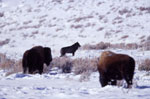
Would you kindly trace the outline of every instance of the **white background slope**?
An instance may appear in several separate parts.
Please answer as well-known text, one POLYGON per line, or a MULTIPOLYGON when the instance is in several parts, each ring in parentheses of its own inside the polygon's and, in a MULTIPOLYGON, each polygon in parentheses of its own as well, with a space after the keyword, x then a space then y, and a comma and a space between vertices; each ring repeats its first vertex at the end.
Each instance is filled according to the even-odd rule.
MULTIPOLYGON (((61 47, 69 45, 78 41, 83 45, 86 44, 95 44, 101 41, 115 43, 130 43, 135 42, 139 43, 143 40, 147 39, 150 34, 150 10, 142 10, 142 8, 150 8, 150 0, 114 0, 116 1, 108 0, 4 0, 0 4, 0 12, 4 12, 4 17, 0 17, 0 41, 5 41, 8 39, 9 42, 0 47, 0 52, 4 53, 11 58, 18 60, 22 58, 24 51, 36 45, 40 45, 47 46, 51 47, 53 51, 53 57, 60 55, 59 51, 61 47), (120 39, 125 36, 129 36, 126 39, 120 39), (143 39, 139 38, 143 37, 143 39)), ((89 81, 80 82, 80 75, 68 74, 60 74, 52 75, 51 73, 47 74, 39 75, 32 75, 19 73, 15 74, 5 77, 5 71, 0 70, 0 99, 18 99, 22 98, 29 99, 84 99, 139 99, 150 99, 150 77, 146 76, 146 72, 137 71, 138 65, 136 65, 133 88, 129 90, 121 87, 108 86, 102 89, 99 83, 99 76, 98 72, 91 74, 89 81)), ((128 54, 135 58, 135 60, 140 60, 145 58, 150 57, 150 51, 130 50, 112 50, 115 52, 128 54)), ((101 51, 78 50, 74 58, 87 57, 97 57, 100 55, 101 51)))
POLYGON ((60 48, 64 46, 69 45, 78 41, 81 45, 88 44, 95 44, 101 41, 105 42, 118 43, 139 43, 147 38, 150 34, 150 30, 149 26, 150 22, 150 0, 118 0, 113 1, 109 0, 49 0, 4 0, 0 5, 0 11, 4 13, 4 17, 0 17, 0 33, 1 41, 9 40, 8 44, 3 45, 0 49, 0 51, 7 54, 8 56, 13 57, 21 58, 24 51, 30 48, 35 45, 39 45, 48 46, 52 48, 54 52, 59 52, 60 48))

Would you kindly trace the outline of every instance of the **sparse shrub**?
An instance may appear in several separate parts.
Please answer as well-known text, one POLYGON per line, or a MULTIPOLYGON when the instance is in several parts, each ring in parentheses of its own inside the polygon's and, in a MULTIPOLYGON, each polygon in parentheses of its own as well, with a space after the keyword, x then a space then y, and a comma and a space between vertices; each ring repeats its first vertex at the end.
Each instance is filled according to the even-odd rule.
POLYGON ((150 50, 150 36, 148 36, 146 40, 141 44, 139 45, 145 50, 150 50))
POLYGON ((67 57, 57 57, 55 58, 54 58, 50 66, 51 68, 56 67, 60 69, 61 69, 62 73, 70 73, 72 69, 73 64, 72 63, 72 59, 71 59, 67 57))
POLYGON ((14 73, 22 72, 23 71, 22 68, 22 60, 20 59, 21 60, 13 61, 14 65, 13 63, 12 66, 8 72, 6 73, 6 77, 7 76, 14 73))
MULTIPOLYGON (((55 58, 54 58, 50 66, 50 69, 57 67, 60 71, 61 70, 62 73, 68 73, 72 72, 76 75, 81 74, 80 81, 83 81, 88 80, 89 77, 91 73, 97 71, 97 63, 98 59, 96 58, 91 59, 89 58, 84 58, 86 59, 80 58, 76 59, 72 59, 68 57, 57 57, 55 58)), ((46 72, 49 72, 50 71, 48 68, 46 72)))
POLYGON ((80 24, 78 25, 71 25, 71 28, 78 29, 83 27, 84 26, 80 24))
POLYGON ((2 46, 9 43, 10 39, 5 39, 4 41, 0 41, 0 46, 2 46))
POLYGON ((5 59, 0 65, 1 67, 0 68, 5 70, 9 70, 12 69, 12 68, 15 63, 15 62, 9 59, 5 59))
POLYGON ((128 35, 125 35, 121 37, 121 39, 125 39, 129 37, 128 35))
POLYGON ((147 41, 150 41, 150 36, 148 36, 147 39, 147 41))
MULTIPOLYGON (((127 43, 129 44, 122 43, 116 44, 112 44, 105 42, 100 42, 100 43, 93 45, 87 44, 83 45, 81 49, 88 50, 98 50, 102 49, 103 51, 103 49, 112 48, 127 49, 136 49, 143 46, 144 45, 141 46, 135 43, 127 43)), ((149 44, 150 44, 150 43, 149 42, 149 44)))
POLYGON ((141 40, 145 38, 145 35, 142 36, 138 38, 141 39, 141 40))
POLYGON ((24 26, 25 25, 32 23, 32 21, 31 20, 23 22, 24 26))
POLYGON ((110 38, 111 37, 111 33, 110 32, 106 32, 104 37, 106 38, 110 38))
POLYGON ((74 0, 69 0, 69 4, 70 3, 74 2, 74 0))
POLYGON ((75 22, 80 22, 80 21, 92 18, 94 17, 90 15, 89 16, 81 17, 75 19, 74 18, 75 22))
POLYGON ((4 13, 2 12, 0 12, 0 17, 3 17, 4 15, 4 13))
POLYGON ((146 41, 143 45, 145 51, 146 50, 150 50, 150 41, 146 41))
POLYGON ((86 44, 81 48, 89 50, 93 50, 106 49, 110 47, 110 43, 107 43, 101 42, 95 45, 86 44))
POLYGON ((13 73, 21 72, 22 70, 22 60, 14 61, 16 60, 8 59, 4 54, 0 54, 0 69, 2 69, 6 71, 7 72, 6 75, 7 76, 13 73))
POLYGON ((150 59, 148 58, 143 60, 139 63, 139 65, 138 70, 142 71, 142 70, 146 71, 150 71, 150 59))
POLYGON ((134 43, 129 43, 127 44, 126 45, 126 49, 137 49, 138 48, 138 44, 134 43))
POLYGON ((91 72, 89 71, 85 71, 87 72, 83 72, 82 75, 81 75, 79 80, 80 82, 87 81, 91 78, 89 78, 91 74, 91 72))
POLYGON ((126 48, 126 44, 124 43, 121 43, 117 44, 111 44, 111 48, 118 48, 122 49, 126 48))
POLYGON ((105 49, 109 47, 110 47, 110 43, 107 43, 101 42, 97 44, 96 43, 97 49, 105 49))
POLYGON ((62 0, 53 0, 51 1, 57 3, 61 4, 62 2, 62 0))
POLYGON ((129 13, 131 13, 132 10, 129 10, 125 8, 121 10, 119 10, 119 14, 122 15, 129 13))
POLYGON ((104 15, 100 15, 99 18, 100 22, 105 16, 104 15))
POLYGON ((62 68, 62 72, 65 73, 71 73, 72 69, 72 62, 65 62, 67 63, 63 65, 62 68))
POLYGON ((101 27, 97 29, 97 31, 101 31, 105 28, 103 27, 101 27))
POLYGON ((73 71, 77 76, 77 74, 81 74, 87 72, 91 72, 89 73, 97 71, 97 60, 98 62, 97 58, 91 59, 87 58, 83 59, 84 58, 80 58, 73 60, 73 71))
POLYGON ((141 8, 137 8, 141 11, 148 11, 146 12, 150 13, 150 7, 139 7, 141 8))

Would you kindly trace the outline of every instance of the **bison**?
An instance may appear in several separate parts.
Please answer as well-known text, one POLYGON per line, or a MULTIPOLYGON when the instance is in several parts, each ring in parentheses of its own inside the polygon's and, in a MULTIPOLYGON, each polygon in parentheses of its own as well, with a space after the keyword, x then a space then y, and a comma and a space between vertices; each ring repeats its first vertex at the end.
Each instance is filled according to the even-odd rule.
POLYGON ((48 67, 49 65, 52 60, 51 49, 48 47, 36 46, 26 51, 25 52, 23 56, 22 67, 23 65, 23 73, 26 73, 28 69, 28 71, 31 75, 32 74, 36 72, 38 70, 41 75, 43 71, 43 68, 44 62, 48 67))
POLYGON ((103 87, 109 84, 110 83, 112 85, 116 85, 117 81, 117 80, 121 80, 123 79, 125 80, 127 84, 127 88, 130 88, 132 84, 133 75, 134 75, 135 64, 135 60, 131 57, 125 54, 117 54, 113 52, 109 51, 105 51, 101 54, 98 64, 98 69, 100 76, 99 75, 99 80, 101 84, 102 88, 103 87))
POLYGON ((66 53, 72 53, 73 57, 75 54, 76 50, 80 47, 81 47, 79 43, 77 41, 76 43, 70 46, 65 47, 61 48, 61 52, 60 50, 61 56, 60 57, 64 56, 66 53))

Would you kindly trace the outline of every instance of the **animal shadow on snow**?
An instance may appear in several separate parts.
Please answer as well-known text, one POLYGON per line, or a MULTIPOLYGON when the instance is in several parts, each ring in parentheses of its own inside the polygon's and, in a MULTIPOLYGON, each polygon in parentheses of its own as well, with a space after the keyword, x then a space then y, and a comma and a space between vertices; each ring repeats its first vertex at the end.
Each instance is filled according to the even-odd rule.
POLYGON ((15 78, 20 78, 31 77, 33 75, 28 74, 24 74, 20 73, 22 74, 17 74, 16 73, 15 78))
POLYGON ((138 86, 135 88, 140 89, 145 89, 150 88, 150 86, 138 86))

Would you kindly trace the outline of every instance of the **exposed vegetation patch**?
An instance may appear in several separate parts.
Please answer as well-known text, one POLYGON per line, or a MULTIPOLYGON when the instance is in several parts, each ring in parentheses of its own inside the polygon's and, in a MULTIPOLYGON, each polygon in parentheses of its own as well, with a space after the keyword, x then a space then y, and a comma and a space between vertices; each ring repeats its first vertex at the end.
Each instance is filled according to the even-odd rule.
POLYGON ((2 69, 6 71, 7 72, 6 75, 7 76, 13 73, 21 72, 22 70, 22 60, 14 61, 16 60, 9 59, 3 54, 0 53, 0 69, 2 69))
POLYGON ((145 59, 140 61, 139 64, 138 70, 143 71, 150 71, 150 59, 148 58, 145 59))
POLYGON ((85 50, 101 50, 109 48, 111 48, 118 49, 116 48, 122 49, 126 49, 130 50, 139 49, 137 48, 144 50, 150 50, 150 40, 146 40, 146 41, 140 44, 134 43, 126 43, 128 44, 124 43, 112 44, 108 42, 101 42, 93 45, 89 44, 86 44, 82 46, 82 49, 85 50))

